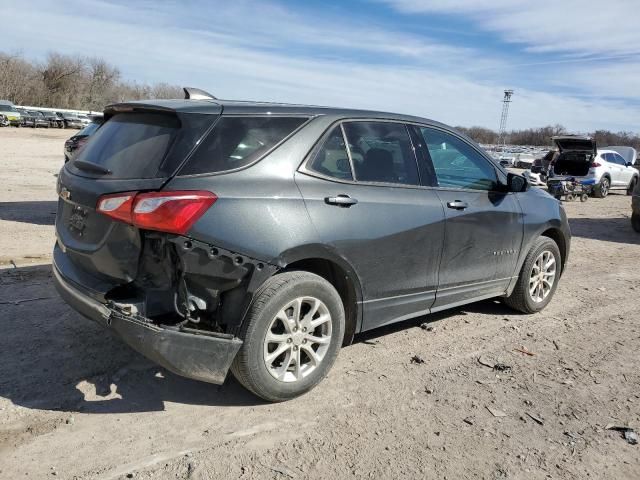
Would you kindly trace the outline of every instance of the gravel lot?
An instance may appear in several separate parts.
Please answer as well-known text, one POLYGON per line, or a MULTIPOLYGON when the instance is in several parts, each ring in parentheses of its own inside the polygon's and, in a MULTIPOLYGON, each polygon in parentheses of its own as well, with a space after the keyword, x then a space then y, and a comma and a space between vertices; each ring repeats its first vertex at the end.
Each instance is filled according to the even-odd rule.
POLYGON ((566 205, 574 235, 569 266, 548 309, 531 317, 518 314, 491 300, 368 333, 343 350, 328 378, 307 396, 282 404, 265 404, 246 392, 231 377, 220 387, 179 378, 150 363, 66 306, 52 288, 49 253, 54 241, 55 175, 62 163, 62 145, 72 131, 0 128, 0 327, 0 478, 118 479, 123 478, 392 478, 501 478, 635 479, 640 477, 640 446, 627 443, 619 431, 607 429, 607 425, 640 427, 640 327, 640 237, 630 227, 630 198, 622 194, 566 205), (490 365, 499 362, 512 367, 500 372, 478 362, 490 365), (424 358, 425 364, 410 363, 414 354, 424 358))

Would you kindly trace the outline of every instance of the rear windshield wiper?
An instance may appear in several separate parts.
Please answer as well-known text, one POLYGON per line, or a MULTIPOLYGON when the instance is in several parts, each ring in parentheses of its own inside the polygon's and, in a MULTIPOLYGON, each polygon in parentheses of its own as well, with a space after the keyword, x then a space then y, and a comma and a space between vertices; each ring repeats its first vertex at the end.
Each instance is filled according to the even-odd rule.
POLYGON ((112 171, 106 168, 96 164, 89 162, 81 160, 75 160, 73 163, 74 166, 82 170, 95 172, 103 174, 108 175, 112 173, 112 171))

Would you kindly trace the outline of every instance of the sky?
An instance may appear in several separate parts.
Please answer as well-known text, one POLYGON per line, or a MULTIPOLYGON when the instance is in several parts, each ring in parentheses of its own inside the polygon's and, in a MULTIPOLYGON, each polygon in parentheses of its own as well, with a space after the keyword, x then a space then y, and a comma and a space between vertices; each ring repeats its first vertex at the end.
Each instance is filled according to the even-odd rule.
POLYGON ((1 51, 21 53, 31 59, 44 59, 49 51, 102 57, 117 66, 126 80, 168 83, 205 89, 219 98, 273 101, 383 110, 427 117, 452 125, 498 128, 504 88, 515 89, 507 127, 516 129, 561 124, 576 133, 604 129, 640 132, 640 17, 638 0, 431 0, 355 0, 329 1, 239 0, 229 1, 185 0, 53 0, 0 0, 1 51))

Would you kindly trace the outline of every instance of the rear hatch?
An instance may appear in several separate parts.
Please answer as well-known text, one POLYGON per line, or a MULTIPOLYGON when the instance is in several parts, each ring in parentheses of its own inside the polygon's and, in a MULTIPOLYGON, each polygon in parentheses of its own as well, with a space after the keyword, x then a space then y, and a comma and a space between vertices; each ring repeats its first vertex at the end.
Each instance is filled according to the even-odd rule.
POLYGON ((206 113, 187 112, 160 106, 133 103, 110 106, 105 111, 105 123, 95 134, 74 160, 66 164, 60 173, 57 187, 59 198, 56 225, 57 244, 54 254, 54 261, 60 268, 64 264, 64 273, 69 280, 75 281, 99 296, 115 286, 130 282, 136 278, 143 242, 141 231, 134 226, 111 218, 96 211, 100 197, 121 192, 146 192, 160 190, 171 178, 221 112, 221 107, 210 103, 206 113))
POLYGON ((553 174, 557 176, 565 176, 582 177, 587 175, 597 152, 597 148, 595 140, 590 137, 582 136, 558 136, 552 138, 558 149, 559 155, 553 165, 553 174))

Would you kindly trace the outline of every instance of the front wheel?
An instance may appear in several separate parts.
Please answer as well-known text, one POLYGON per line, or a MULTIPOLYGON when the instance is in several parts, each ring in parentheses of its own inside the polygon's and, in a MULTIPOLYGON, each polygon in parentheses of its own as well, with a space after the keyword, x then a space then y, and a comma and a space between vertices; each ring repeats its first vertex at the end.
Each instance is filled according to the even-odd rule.
POLYGON ((638 177, 633 177, 631 181, 627 190, 627 195, 632 195, 634 190, 636 186, 638 181, 638 177))
POLYGON ((534 313, 543 310, 551 300, 557 287, 561 272, 561 256, 557 244, 551 239, 547 237, 539 237, 536 241, 527 255, 518 278, 516 286, 511 295, 505 298, 505 303, 513 309, 526 313, 534 313))
POLYGON ((599 184, 595 186, 594 192, 596 197, 599 198, 604 198, 608 195, 610 188, 610 180, 606 177, 602 177, 602 178, 599 184))
POLYGON ((321 381, 333 365, 343 340, 345 325, 344 308, 339 294, 331 284, 320 276, 307 272, 296 271, 281 273, 267 280, 256 293, 255 297, 244 321, 241 336, 244 342, 230 369, 237 380, 249 390, 263 399, 276 402, 290 399, 309 391, 321 381))

